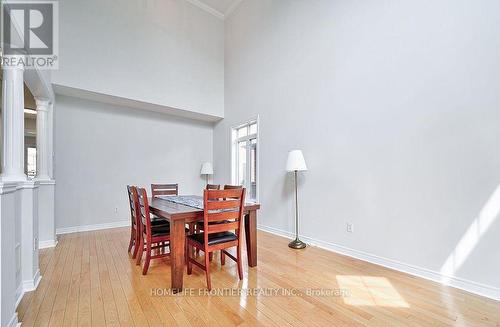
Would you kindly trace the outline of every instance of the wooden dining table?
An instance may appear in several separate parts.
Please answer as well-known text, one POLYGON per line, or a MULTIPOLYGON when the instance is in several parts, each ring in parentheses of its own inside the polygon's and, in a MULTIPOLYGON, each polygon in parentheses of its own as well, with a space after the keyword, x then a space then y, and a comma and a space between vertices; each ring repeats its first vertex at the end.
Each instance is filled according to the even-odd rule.
MULTIPOLYGON (((180 292, 183 288, 183 282, 185 262, 185 244, 186 232, 185 228, 186 224, 199 221, 203 221, 203 216, 204 210, 186 205, 172 202, 164 198, 159 197, 149 198, 149 203, 150 211, 158 217, 166 220, 170 222, 171 282, 171 287, 174 292, 180 292)), ((244 227, 248 260, 248 264, 251 268, 257 266, 257 210, 261 208, 259 203, 246 203, 244 210, 244 227)), ((189 196, 193 198, 199 196, 189 196)))

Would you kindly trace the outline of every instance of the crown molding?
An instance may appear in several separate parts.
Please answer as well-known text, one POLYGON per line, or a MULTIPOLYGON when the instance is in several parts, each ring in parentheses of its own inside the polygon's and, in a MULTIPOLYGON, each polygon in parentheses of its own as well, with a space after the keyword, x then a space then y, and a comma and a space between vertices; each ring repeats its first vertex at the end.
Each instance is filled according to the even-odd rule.
POLYGON ((197 7, 205 11, 222 20, 224 20, 225 17, 224 14, 218 11, 202 2, 198 0, 185 0, 197 7))
POLYGON ((206 4, 199 0, 186 0, 186 1, 203 10, 222 20, 224 20, 231 15, 231 14, 238 6, 242 1, 243 0, 235 0, 229 7, 226 11, 227 12, 223 13, 206 4))

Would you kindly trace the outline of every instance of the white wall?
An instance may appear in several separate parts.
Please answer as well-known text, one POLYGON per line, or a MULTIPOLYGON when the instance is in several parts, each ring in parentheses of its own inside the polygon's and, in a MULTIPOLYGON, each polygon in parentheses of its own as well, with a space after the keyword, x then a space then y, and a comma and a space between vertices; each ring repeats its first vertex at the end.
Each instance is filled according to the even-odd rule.
POLYGON ((19 188, 17 183, 0 183, 0 223, 0 280, 1 284, 0 291, 0 326, 10 326, 17 323, 16 304, 19 294, 19 288, 22 282, 21 277, 21 243, 20 230, 21 216, 20 195, 19 188))
POLYGON ((178 183, 180 192, 184 194, 200 194, 204 184, 203 177, 199 174, 202 162, 212 160, 212 142, 213 128, 211 124, 184 119, 151 112, 140 111, 112 106, 69 97, 57 96, 55 156, 56 194, 55 206, 57 230, 73 227, 129 221, 130 215, 127 198, 126 185, 131 184, 147 187, 153 182, 178 183))
POLYGON ((229 127, 260 113, 260 191, 262 206, 258 224, 287 232, 293 232, 292 183, 284 171, 287 152, 295 147, 303 150, 310 170, 301 176, 300 194, 303 234, 323 244, 338 245, 483 284, 477 287, 500 298, 500 261, 493 255, 500 246, 500 192, 491 198, 500 182, 500 37, 500 2, 491 0, 471 1, 444 0, 440 1, 343 1, 335 0, 281 1, 245 0, 226 22, 225 55, 225 119, 216 126, 214 134, 216 182, 227 182, 230 178, 229 127), (354 223, 354 234, 346 233, 346 222, 354 223))
POLYGON ((125 0, 66 0, 59 2, 60 14, 60 44, 59 69, 52 74, 54 84, 173 108, 187 110, 223 118, 224 94, 224 22, 184 0, 153 0, 147 1, 125 0))

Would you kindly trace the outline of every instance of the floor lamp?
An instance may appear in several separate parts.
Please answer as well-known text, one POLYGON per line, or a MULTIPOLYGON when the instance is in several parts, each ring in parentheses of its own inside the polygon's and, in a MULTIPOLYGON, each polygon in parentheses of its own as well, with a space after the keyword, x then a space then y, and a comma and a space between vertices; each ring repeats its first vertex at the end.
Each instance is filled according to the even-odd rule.
POLYGON ((302 249, 306 247, 306 244, 299 239, 299 221, 298 198, 297 175, 299 171, 307 171, 307 167, 301 150, 294 150, 289 152, 286 167, 287 172, 294 172, 295 190, 295 240, 289 243, 288 247, 295 249, 302 249))

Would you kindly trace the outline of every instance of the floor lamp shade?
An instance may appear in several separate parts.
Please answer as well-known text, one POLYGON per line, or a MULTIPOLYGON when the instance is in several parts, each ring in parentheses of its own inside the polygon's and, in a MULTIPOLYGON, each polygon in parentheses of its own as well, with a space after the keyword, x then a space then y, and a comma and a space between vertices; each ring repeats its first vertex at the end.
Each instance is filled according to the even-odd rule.
POLYGON ((307 171, 307 167, 303 154, 301 150, 293 150, 289 152, 287 161, 286 166, 286 170, 290 172, 295 171, 307 171))

